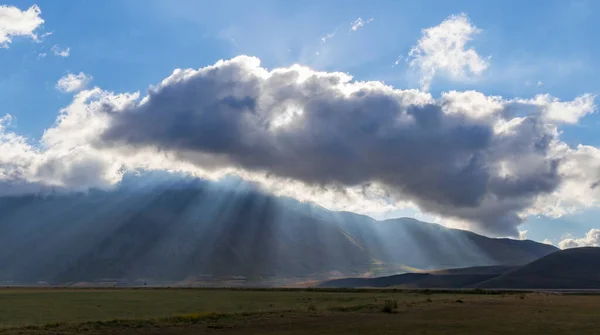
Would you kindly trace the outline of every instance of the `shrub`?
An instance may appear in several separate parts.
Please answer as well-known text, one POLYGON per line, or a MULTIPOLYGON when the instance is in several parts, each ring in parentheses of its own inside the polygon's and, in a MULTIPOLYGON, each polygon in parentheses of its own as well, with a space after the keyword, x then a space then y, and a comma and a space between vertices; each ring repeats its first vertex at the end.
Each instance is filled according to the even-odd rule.
POLYGON ((398 308, 398 304, 396 300, 385 300, 384 305, 382 309, 383 312, 388 313, 393 313, 398 308))

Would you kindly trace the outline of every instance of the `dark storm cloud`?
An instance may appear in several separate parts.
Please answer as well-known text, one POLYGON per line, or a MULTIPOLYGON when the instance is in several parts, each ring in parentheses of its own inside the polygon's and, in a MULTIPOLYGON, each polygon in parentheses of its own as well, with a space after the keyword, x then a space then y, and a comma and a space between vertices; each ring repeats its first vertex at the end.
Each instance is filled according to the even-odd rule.
POLYGON ((317 73, 299 66, 269 72, 259 66, 257 60, 244 56, 197 71, 178 71, 150 91, 148 97, 136 107, 113 113, 110 128, 102 135, 101 146, 128 146, 153 147, 176 153, 202 153, 192 160, 196 165, 216 164, 220 167, 238 167, 251 171, 265 171, 276 176, 298 180, 309 184, 343 186, 353 186, 379 181, 396 199, 411 200, 425 210, 476 222, 480 228, 494 234, 514 234, 520 221, 517 213, 531 204, 536 195, 554 190, 560 181, 557 171, 558 161, 547 158, 550 144, 556 135, 534 115, 515 123, 508 132, 495 131, 494 124, 505 112, 494 118, 478 119, 467 113, 448 113, 444 109, 448 102, 441 103, 420 92, 395 90, 377 83, 350 82, 346 75, 338 73, 317 73), (500 164, 510 164, 510 174, 501 173, 500 164))

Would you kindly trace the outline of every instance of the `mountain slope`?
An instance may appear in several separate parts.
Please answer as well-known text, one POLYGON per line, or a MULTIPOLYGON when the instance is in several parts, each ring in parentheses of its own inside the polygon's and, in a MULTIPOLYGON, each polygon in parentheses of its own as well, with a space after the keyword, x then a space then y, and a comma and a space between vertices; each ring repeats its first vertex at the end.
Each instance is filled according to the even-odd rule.
POLYGON ((326 281, 320 284, 319 287, 330 288, 363 288, 367 287, 374 288, 380 288, 389 287, 411 289, 428 288, 432 289, 434 288, 457 289, 467 287, 488 280, 497 276, 497 274, 443 275, 436 275, 428 273, 409 273, 397 275, 373 278, 348 278, 326 281))
POLYGON ((439 275, 482 275, 487 274, 496 275, 496 276, 518 268, 517 266, 482 266, 462 268, 456 268, 431 271, 428 273, 439 275))
POLYGON ((452 289, 465 288, 489 280, 515 268, 511 266, 481 266, 477 267, 472 267, 431 271, 426 273, 409 273, 390 276, 370 278, 346 278, 324 281, 318 286, 322 287, 339 288, 380 287, 408 288, 414 289, 421 288, 439 288, 452 289))
POLYGON ((403 268, 437 269, 447 267, 525 263, 556 250, 550 246, 533 242, 489 238, 465 231, 451 229, 410 219, 400 219, 378 222, 366 216, 343 212, 332 212, 319 207, 284 198, 269 196, 246 187, 224 187, 206 182, 187 180, 183 181, 132 187, 127 185, 110 192, 93 191, 86 194, 72 194, 0 198, 0 282, 30 283, 40 281, 58 284, 81 281, 91 282, 108 279, 179 281, 202 276, 283 277, 328 277, 333 274, 350 276, 404 272, 403 268))
POLYGON ((600 248, 590 247, 569 249, 555 252, 539 259, 526 265, 505 273, 497 277, 473 286, 479 288, 500 288, 523 289, 600 289, 600 248))
POLYGON ((436 224, 422 222, 414 219, 406 218, 387 220, 379 222, 372 220, 370 224, 366 224, 364 219, 357 220, 350 214, 346 213, 339 218, 330 220, 335 221, 360 244, 372 252, 374 258, 390 263, 399 263, 411 267, 429 270, 433 269, 454 268, 482 265, 523 265, 557 250, 555 247, 531 241, 523 241, 507 239, 493 239, 467 231, 447 228, 436 224))
POLYGON ((346 278, 327 281, 320 284, 321 287, 350 288, 355 287, 386 287, 409 288, 475 288, 498 289, 600 289, 600 248, 576 248, 565 250, 557 251, 523 266, 488 266, 441 270, 424 273, 411 273, 391 276, 371 278, 346 278))

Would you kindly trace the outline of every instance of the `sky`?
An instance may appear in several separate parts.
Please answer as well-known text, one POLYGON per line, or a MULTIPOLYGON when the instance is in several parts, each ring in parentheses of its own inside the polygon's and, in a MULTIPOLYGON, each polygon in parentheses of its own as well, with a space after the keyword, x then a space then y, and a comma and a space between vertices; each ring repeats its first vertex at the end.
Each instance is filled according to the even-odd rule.
POLYGON ((142 170, 177 171, 216 181, 228 174, 255 182, 268 192, 316 202, 330 209, 355 211, 379 218, 410 216, 492 236, 527 238, 564 247, 600 244, 600 226, 595 219, 600 211, 600 142, 597 104, 600 45, 593 43, 600 27, 596 19, 600 4, 595 1, 374 1, 241 1, 149 0, 59 1, 8 1, 0 9, 0 196, 38 192, 54 187, 68 191, 115 187, 126 173, 142 170))

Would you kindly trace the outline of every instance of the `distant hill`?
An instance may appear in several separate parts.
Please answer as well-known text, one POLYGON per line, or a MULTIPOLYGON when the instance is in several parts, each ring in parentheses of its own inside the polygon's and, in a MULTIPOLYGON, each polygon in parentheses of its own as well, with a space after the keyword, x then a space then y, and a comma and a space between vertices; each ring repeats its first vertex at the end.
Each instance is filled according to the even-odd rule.
POLYGON ((483 266, 479 267, 473 267, 433 271, 426 273, 411 273, 389 276, 373 278, 344 278, 322 282, 319 286, 333 288, 348 288, 371 287, 383 288, 384 287, 407 288, 415 289, 420 288, 445 288, 452 289, 465 288, 496 277, 515 268, 511 266, 483 266))
POLYGON ((452 229, 407 218, 382 221, 347 212, 334 212, 290 199, 266 195, 243 185, 225 187, 196 179, 164 183, 127 183, 112 191, 93 191, 83 194, 58 194, 0 198, 0 282, 61 284, 77 282, 119 282, 139 280, 167 283, 214 277, 240 277, 259 282, 267 278, 279 277, 326 278, 332 276, 382 275, 405 272, 413 268, 429 270, 454 267, 525 264, 555 251, 554 247, 530 241, 489 238, 466 231, 452 229))
POLYGON ((442 288, 455 289, 467 287, 495 277, 498 275, 491 274, 455 275, 437 275, 426 273, 408 273, 398 275, 373 278, 348 278, 326 281, 320 284, 319 287, 328 288, 382 288, 389 287, 410 289, 427 288, 442 288))
POLYGON ((587 247, 557 251, 525 265, 519 266, 485 266, 431 271, 426 273, 412 273, 372 278, 347 278, 325 281, 320 284, 321 287, 350 288, 355 287, 386 287, 409 288, 446 288, 450 289, 465 288, 510 289, 600 289, 600 248, 587 247))
POLYGON ((486 274, 499 275, 518 268, 518 266, 480 266, 476 267, 458 268, 431 271, 428 273, 439 275, 484 275, 486 274))
POLYGON ((485 281, 473 286, 479 288, 542 289, 600 289, 600 248, 590 247, 578 248, 564 250, 553 253, 523 266, 507 272, 495 278, 485 281))

